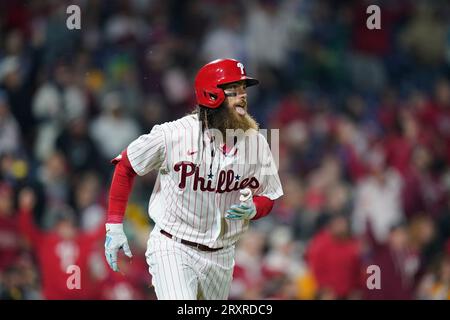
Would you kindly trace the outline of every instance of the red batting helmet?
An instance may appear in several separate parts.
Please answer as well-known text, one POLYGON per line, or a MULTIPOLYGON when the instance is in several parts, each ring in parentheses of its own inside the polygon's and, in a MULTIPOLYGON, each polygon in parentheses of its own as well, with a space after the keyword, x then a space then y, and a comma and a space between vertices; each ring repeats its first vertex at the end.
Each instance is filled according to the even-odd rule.
POLYGON ((247 76, 244 66, 241 62, 233 59, 217 59, 203 66, 199 71, 195 79, 195 90, 197 102, 199 105, 214 109, 220 106, 225 99, 225 95, 223 89, 219 87, 225 84, 245 80, 247 87, 258 84, 260 82, 253 78, 247 76))

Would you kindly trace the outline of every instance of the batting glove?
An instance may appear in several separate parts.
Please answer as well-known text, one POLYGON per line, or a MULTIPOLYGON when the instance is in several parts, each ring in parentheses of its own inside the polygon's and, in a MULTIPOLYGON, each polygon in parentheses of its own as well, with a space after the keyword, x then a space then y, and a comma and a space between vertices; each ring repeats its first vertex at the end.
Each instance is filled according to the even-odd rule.
POLYGON ((227 212, 226 218, 232 220, 242 220, 244 219, 249 220, 253 218, 256 214, 256 207, 253 201, 252 196, 252 192, 248 187, 240 191, 241 195, 239 200, 242 202, 238 205, 232 205, 227 212))
POLYGON ((117 263, 118 250, 122 249, 127 257, 132 258, 132 254, 125 234, 123 230, 123 224, 121 223, 112 224, 111 222, 106 224, 105 255, 106 259, 110 268, 114 271, 118 272, 119 270, 117 263))

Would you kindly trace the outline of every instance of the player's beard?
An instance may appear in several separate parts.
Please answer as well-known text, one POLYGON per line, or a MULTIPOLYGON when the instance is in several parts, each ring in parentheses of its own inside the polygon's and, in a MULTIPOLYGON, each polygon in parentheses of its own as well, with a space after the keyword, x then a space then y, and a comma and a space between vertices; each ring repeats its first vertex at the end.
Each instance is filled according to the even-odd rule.
POLYGON ((222 133, 223 137, 226 137, 226 129, 236 130, 239 129, 243 130, 245 132, 250 129, 259 130, 259 125, 253 117, 247 112, 243 115, 239 115, 234 109, 233 107, 229 107, 225 104, 222 104, 218 109, 212 109, 203 107, 199 107, 199 115, 200 119, 203 123, 207 122, 208 128, 213 128, 218 130, 222 133))

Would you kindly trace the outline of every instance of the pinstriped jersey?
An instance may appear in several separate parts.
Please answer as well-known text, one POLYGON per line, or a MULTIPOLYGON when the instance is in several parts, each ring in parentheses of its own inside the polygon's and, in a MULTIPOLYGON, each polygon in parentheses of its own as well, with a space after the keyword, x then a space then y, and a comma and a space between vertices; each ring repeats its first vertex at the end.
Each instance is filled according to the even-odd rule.
POLYGON ((212 248, 233 245, 248 228, 249 220, 225 220, 226 211, 234 204, 239 204, 240 189, 250 188, 254 195, 265 196, 273 200, 283 195, 283 191, 271 151, 264 136, 257 132, 252 139, 238 139, 230 150, 202 131, 198 115, 192 114, 174 121, 154 126, 149 133, 141 136, 131 143, 127 149, 129 160, 135 172, 141 176, 152 170, 159 170, 153 192, 149 201, 149 215, 160 228, 179 238, 206 245, 212 248), (257 159, 264 160, 264 165, 257 159))

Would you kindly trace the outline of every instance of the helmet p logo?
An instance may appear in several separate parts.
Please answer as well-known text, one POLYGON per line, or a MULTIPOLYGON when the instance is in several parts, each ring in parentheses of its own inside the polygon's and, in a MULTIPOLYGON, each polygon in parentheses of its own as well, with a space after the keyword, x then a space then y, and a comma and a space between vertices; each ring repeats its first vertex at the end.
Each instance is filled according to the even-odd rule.
POLYGON ((244 66, 240 61, 238 64, 237 62, 237 67, 241 70, 241 74, 244 75, 245 75, 244 70, 244 66))

